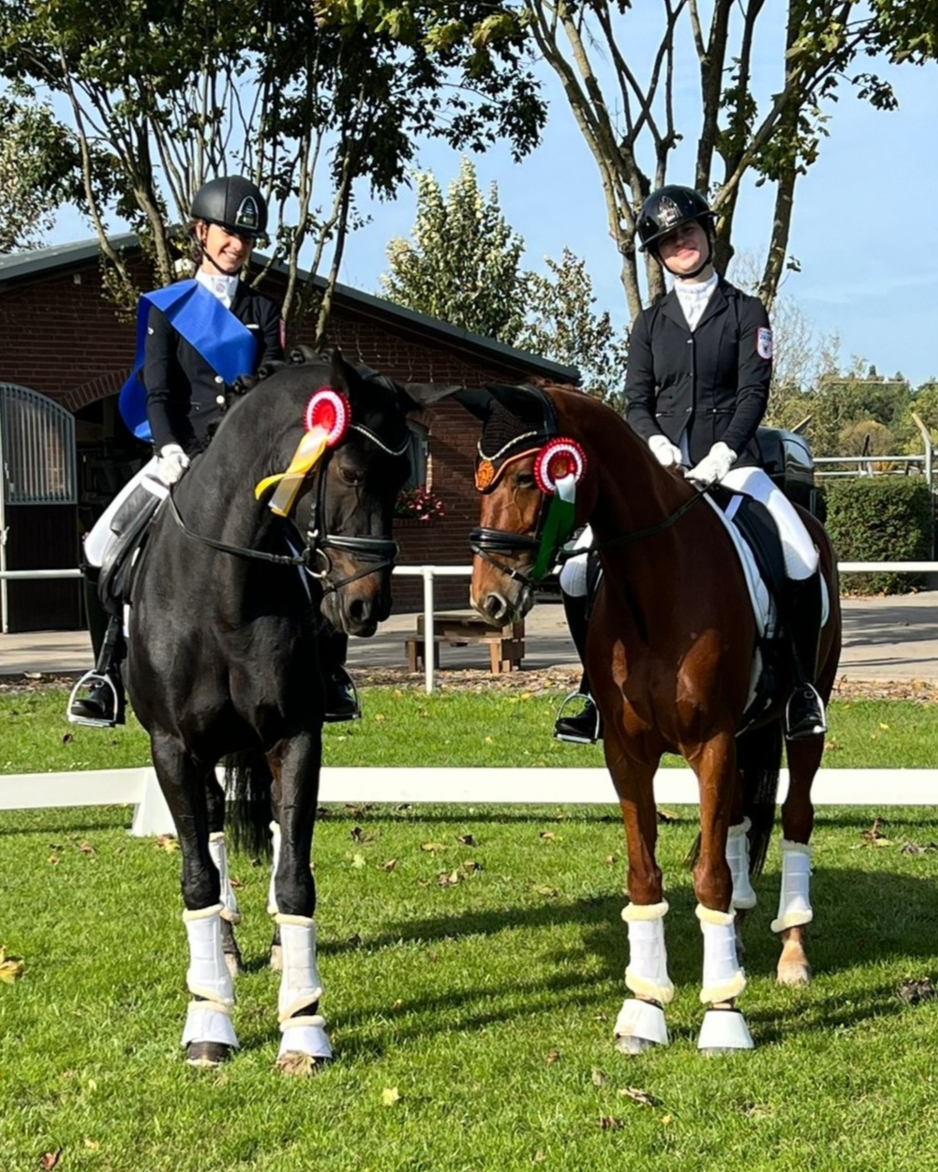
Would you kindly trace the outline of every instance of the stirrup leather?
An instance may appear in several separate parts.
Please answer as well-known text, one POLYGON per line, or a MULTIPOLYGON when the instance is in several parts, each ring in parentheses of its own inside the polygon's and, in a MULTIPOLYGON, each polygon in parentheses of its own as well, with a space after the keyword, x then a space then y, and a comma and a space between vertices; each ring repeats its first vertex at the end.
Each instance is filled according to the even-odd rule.
POLYGON ((69 696, 67 711, 67 719, 69 723, 93 727, 116 727, 120 704, 120 699, 117 688, 111 678, 105 673, 92 669, 84 674, 76 683, 69 696), (112 714, 111 718, 97 718, 80 716, 72 714, 72 707, 79 698, 79 694, 84 690, 99 689, 105 687, 109 689, 113 703, 112 714))

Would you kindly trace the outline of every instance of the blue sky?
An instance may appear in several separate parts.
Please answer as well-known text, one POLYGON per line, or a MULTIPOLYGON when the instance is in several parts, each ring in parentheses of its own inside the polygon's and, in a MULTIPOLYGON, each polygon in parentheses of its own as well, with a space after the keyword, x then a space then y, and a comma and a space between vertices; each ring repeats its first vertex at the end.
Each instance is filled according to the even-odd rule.
MULTIPOLYGON (((915 387, 938 372, 938 66, 889 68, 883 61, 864 61, 861 68, 884 73, 894 84, 901 108, 893 113, 878 112, 854 97, 850 87, 844 87, 840 101, 828 107, 830 137, 822 141, 819 160, 798 183, 789 251, 801 262, 801 272, 787 275, 781 294, 794 300, 818 336, 838 334, 842 366, 859 356, 888 376, 901 371, 915 387)), ((551 72, 545 71, 546 91, 552 105, 542 145, 518 165, 504 146, 472 158, 483 190, 496 181, 503 214, 526 243, 525 268, 543 268, 544 256, 559 257, 564 246, 586 261, 600 308, 608 308, 618 323, 627 318, 616 251, 608 235, 598 173, 551 72)), ((362 290, 379 294, 389 238, 409 235, 416 209, 412 191, 405 188, 394 202, 361 204, 372 220, 347 242, 340 280, 362 290)), ((670 165, 669 182, 688 182, 696 139, 696 64, 686 55, 678 72, 676 119, 687 140, 670 165)), ((736 250, 762 258, 767 242, 772 192, 744 186, 733 235, 736 250)), ((778 47, 786 5, 770 4, 762 21, 754 69, 758 91, 764 96, 778 89, 778 47)), ((630 60, 650 59, 661 6, 648 2, 631 9, 630 60)), ((419 151, 418 167, 433 170, 444 189, 458 171, 459 155, 440 144, 424 144, 419 151)), ((90 235, 76 215, 61 216, 50 242, 59 243, 90 235)))

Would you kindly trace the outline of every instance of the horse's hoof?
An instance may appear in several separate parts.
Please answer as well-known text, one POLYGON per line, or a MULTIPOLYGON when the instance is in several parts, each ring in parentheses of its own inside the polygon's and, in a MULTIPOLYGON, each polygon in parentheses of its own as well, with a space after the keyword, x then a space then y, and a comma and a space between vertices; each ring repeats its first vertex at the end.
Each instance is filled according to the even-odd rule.
POLYGON ((295 1077, 312 1077, 322 1072, 331 1062, 332 1058, 316 1057, 305 1053, 294 1051, 288 1051, 278 1057, 275 1065, 278 1072, 286 1076, 295 1077))
POLYGON ((282 960, 282 948, 280 944, 275 944, 270 947, 269 962, 269 966, 272 971, 281 972, 283 967, 282 960))
POLYGON ((716 1056, 755 1048, 754 1044, 744 1017, 741 1012, 735 1009, 716 1009, 710 1008, 705 1015, 698 1041, 698 1050, 707 1056, 716 1056))
POLYGON ((228 1060, 232 1051, 232 1047, 224 1043, 205 1041, 194 1041, 189 1043, 186 1049, 186 1061, 188 1065, 205 1068, 217 1067, 228 1060))
POLYGON ((669 1041, 668 1033, 663 1009, 659 1004, 636 998, 630 998, 625 1000, 615 1023, 616 1049, 623 1054, 641 1054, 657 1046, 667 1045, 669 1041))
POLYGON ((807 986, 811 982, 812 974, 810 966, 806 963, 791 963, 786 965, 779 964, 777 971, 777 983, 784 986, 794 988, 807 986))

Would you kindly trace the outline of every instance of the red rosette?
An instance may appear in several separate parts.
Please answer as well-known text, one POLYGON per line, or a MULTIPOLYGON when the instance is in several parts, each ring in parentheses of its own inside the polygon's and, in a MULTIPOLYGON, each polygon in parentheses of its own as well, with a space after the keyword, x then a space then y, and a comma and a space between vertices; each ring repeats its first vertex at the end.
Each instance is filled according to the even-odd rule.
POLYGON ((304 425, 307 432, 320 427, 327 432, 326 445, 330 448, 336 446, 344 437, 349 425, 351 413, 349 401, 344 395, 330 387, 320 387, 311 396, 304 413, 304 425))
POLYGON ((587 463, 586 453, 577 441, 564 437, 558 437, 550 441, 541 448, 535 460, 534 473, 539 490, 548 495, 554 495, 558 481, 572 475, 576 484, 581 481, 586 471, 587 463))

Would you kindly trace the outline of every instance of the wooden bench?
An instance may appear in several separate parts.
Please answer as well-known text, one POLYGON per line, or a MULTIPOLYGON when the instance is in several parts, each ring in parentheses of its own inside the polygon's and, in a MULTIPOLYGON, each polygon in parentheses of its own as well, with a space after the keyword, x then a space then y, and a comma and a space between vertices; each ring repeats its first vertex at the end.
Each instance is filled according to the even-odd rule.
MULTIPOLYGON (((433 614, 433 667, 440 668, 440 645, 457 646, 484 643, 490 647, 492 673, 497 674, 511 671, 520 666, 524 653, 524 621, 508 624, 501 628, 492 627, 473 611, 442 611, 433 614)), ((405 640, 409 672, 417 672, 425 659, 425 644, 424 615, 417 615, 416 633, 405 640)))

